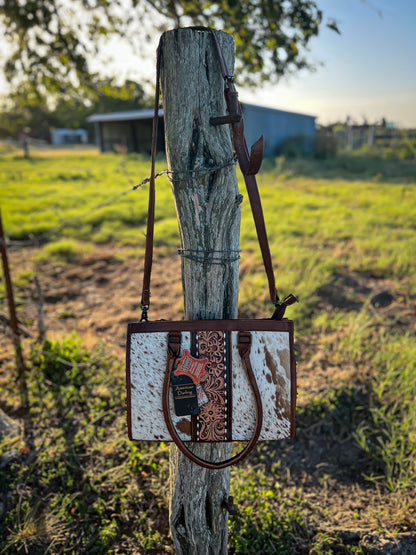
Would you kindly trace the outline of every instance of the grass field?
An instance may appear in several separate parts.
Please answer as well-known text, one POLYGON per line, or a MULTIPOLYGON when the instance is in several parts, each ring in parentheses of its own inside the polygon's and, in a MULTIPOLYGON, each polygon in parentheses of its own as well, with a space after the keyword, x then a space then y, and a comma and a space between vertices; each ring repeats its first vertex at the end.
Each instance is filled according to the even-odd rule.
MULTIPOLYGON (((416 273, 416 162, 344 154, 330 161, 266 159, 259 181, 279 291, 298 294, 301 302, 289 310, 296 324, 299 380, 299 403, 296 440, 261 444, 246 464, 232 470, 232 491, 241 514, 230 521, 230 553, 370 553, 369 538, 384 538, 387 553, 415 538, 416 528, 416 363, 416 273)), ((30 369, 28 376, 31 434, 3 440, 0 468, 0 553, 163 553, 173 551, 168 534, 168 445, 132 444, 127 440, 124 419, 123 360, 109 356, 105 344, 87 348, 83 337, 50 337, 42 345, 25 339, 24 346, 30 369)), ((147 204, 147 184, 132 193, 131 189, 149 175, 149 159, 140 156, 100 155, 91 151, 44 151, 26 159, 4 147, 0 154, 0 201, 7 237, 26 265, 12 267, 21 318, 30 327, 36 324, 25 315, 31 301, 26 293, 33 274, 53 261, 57 277, 108 244, 116 245, 120 261, 142 257, 147 204)), ((268 316, 267 287, 248 203, 242 206, 240 315, 268 316)), ((173 200, 168 180, 163 176, 157 182, 156 240, 157 256, 171 258, 179 243, 173 200)), ((8 340, 2 341, 1 408, 13 417, 21 416, 8 340)), ((165 160, 158 160, 157 172, 165 168, 165 160)), ((6 315, 6 303, 2 301, 1 311, 6 315)))

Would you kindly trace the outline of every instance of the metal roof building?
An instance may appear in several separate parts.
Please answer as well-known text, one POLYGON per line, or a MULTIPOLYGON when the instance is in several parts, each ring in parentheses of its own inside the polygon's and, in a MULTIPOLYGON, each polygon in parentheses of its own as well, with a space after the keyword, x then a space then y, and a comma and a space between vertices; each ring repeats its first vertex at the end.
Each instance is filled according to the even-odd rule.
MULTIPOLYGON (((242 103, 246 139, 249 147, 263 134, 265 141, 265 156, 274 154, 285 140, 291 137, 302 136, 310 146, 315 138, 315 117, 307 115, 242 103)), ((86 120, 95 124, 97 144, 102 152, 109 151, 117 151, 122 148, 128 151, 139 152, 150 152, 151 148, 152 123, 153 113, 152 109, 139 110, 98 114, 94 114, 86 120)), ((158 143, 157 147, 158 151, 164 151, 163 109, 159 109, 158 143)))
POLYGON ((293 137, 303 137, 305 140, 305 147, 312 149, 312 146, 316 131, 315 126, 315 116, 307 115, 259 106, 250 104, 242 103, 242 107, 244 122, 244 127, 247 144, 250 150, 252 144, 263 134, 265 141, 265 147, 264 154, 267 156, 275 154, 286 139, 293 137))
POLYGON ((78 128, 76 129, 56 128, 51 133, 51 145, 63 145, 80 144, 84 144, 88 143, 88 134, 87 130, 78 128))

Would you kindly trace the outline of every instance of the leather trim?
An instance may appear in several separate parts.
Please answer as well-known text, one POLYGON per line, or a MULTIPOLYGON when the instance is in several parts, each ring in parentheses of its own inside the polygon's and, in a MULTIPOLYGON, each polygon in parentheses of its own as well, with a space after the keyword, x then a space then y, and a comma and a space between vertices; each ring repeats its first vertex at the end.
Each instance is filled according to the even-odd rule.
POLYGON ((228 330, 225 334, 225 339, 224 339, 226 346, 225 356, 226 372, 226 404, 227 408, 226 429, 227 430, 226 435, 225 441, 232 441, 232 375, 232 365, 231 342, 231 334, 228 330))
POLYGON ((295 418, 297 398, 297 379, 296 362, 294 350, 294 330, 292 325, 292 328, 289 332, 290 358, 291 385, 291 408, 290 421, 291 425, 290 430, 290 437, 295 437, 295 418))
MULTIPOLYGON (((192 435, 192 441, 197 443, 198 439, 198 415, 192 415, 191 417, 192 435)), ((192 331, 191 336, 191 351, 192 355, 198 358, 197 352, 196 335, 196 331, 192 331)))
MULTIPOLYGON (((223 338, 223 355, 224 371, 221 377, 224 379, 225 393, 225 405, 222 406, 221 413, 225 408, 224 415, 225 432, 223 438, 215 440, 206 439, 200 440, 198 431, 198 427, 202 423, 198 415, 191 416, 192 430, 191 438, 193 442, 209 443, 219 441, 223 441, 227 442, 232 441, 232 377, 231 354, 231 335, 230 331, 224 331, 223 338)), ((191 337, 191 352, 193 356, 200 356, 197 340, 197 331, 193 331, 191 337)), ((209 392, 204 388, 206 394, 210 397, 209 392)), ((214 331, 220 331, 217 325, 214 331)), ((204 387, 203 381, 201 384, 204 387)), ((198 331, 204 331, 199 329, 198 331)), ((205 353, 203 356, 207 356, 205 353)))
POLYGON ((132 432, 132 428, 131 417, 132 413, 131 408, 131 389, 130 370, 131 360, 130 362, 131 342, 131 335, 132 334, 128 333, 126 347, 126 404, 127 418, 128 438, 133 441, 132 432))
POLYGON ((162 321, 128 323, 128 335, 134 333, 172 331, 198 331, 213 330, 234 331, 280 331, 293 332, 294 326, 292 320, 284 319, 283 320, 255 319, 240 320, 236 319, 230 319, 226 320, 204 320, 162 321))

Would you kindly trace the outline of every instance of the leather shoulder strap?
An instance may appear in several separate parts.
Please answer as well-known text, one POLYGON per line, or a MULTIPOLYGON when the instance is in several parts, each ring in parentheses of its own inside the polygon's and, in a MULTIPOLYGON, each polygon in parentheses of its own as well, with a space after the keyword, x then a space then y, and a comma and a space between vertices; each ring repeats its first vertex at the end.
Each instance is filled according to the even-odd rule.
POLYGON ((152 133, 151 158, 151 171, 149 185, 149 194, 146 238, 145 249, 145 256, 142 293, 141 301, 142 315, 142 320, 147 320, 147 311, 150 305, 150 284, 153 256, 154 220, 155 222, 155 164, 157 141, 159 107, 160 85, 160 41, 157 50, 156 79, 156 84, 154 110, 152 133))
MULTIPOLYGON (((298 300, 291 294, 280 303, 275 284, 275 280, 269 245, 261 202, 255 176, 259 169, 263 158, 264 143, 263 136, 254 144, 249 155, 244 135, 244 127, 241 106, 238 100, 238 94, 234 86, 233 77, 229 75, 222 51, 215 33, 212 29, 203 27, 195 27, 198 29, 210 32, 213 38, 219 61, 220 68, 226 84, 225 93, 228 115, 210 119, 212 125, 232 124, 233 130, 233 142, 239 164, 244 177, 265 269, 268 280, 270 298, 276 309, 272 317, 274 319, 281 319, 287 306, 298 300)), ((150 283, 153 254, 154 217, 155 209, 155 161, 157 140, 158 112, 160 89, 160 69, 161 43, 159 42, 157 53, 156 88, 152 136, 151 169, 146 240, 144 272, 141 303, 142 311, 142 320, 147 320, 147 313, 150 303, 150 283)))
POLYGON ((276 305, 279 301, 276 286, 268 239, 265 224, 263 212, 255 175, 259 170, 262 162, 264 150, 264 141, 263 136, 254 144, 249 155, 244 133, 244 125, 241 106, 238 100, 238 94, 234 84, 234 78, 229 73, 218 38, 212 29, 208 29, 212 35, 219 61, 221 72, 225 82, 225 95, 229 117, 211 118, 211 125, 231 124, 233 131, 233 143, 239 164, 244 177, 262 256, 269 285, 269 292, 272 303, 276 305))

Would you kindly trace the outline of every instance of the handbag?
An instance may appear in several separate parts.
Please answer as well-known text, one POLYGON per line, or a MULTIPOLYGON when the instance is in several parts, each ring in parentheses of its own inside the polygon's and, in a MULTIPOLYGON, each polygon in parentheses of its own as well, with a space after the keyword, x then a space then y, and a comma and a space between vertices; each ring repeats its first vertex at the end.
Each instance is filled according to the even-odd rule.
POLYGON ((280 302, 277 292, 261 202, 255 177, 263 157, 263 136, 253 147, 249 157, 244 135, 242 113, 233 81, 228 72, 220 46, 214 31, 205 27, 212 35, 226 86, 225 93, 228 115, 210 119, 212 125, 232 124, 234 147, 245 181, 269 286, 270 298, 276 308, 271 319, 168 321, 147 321, 150 302, 150 282, 153 253, 153 240, 155 201, 155 159, 157 135, 160 57, 158 48, 155 111, 153 123, 152 155, 143 285, 141 304, 142 317, 140 322, 128 324, 126 362, 128 436, 132 440, 175 442, 180 451, 196 464, 211 469, 225 468, 242 460, 250 453, 259 440, 275 440, 293 437, 295 428, 296 386, 296 369, 294 353, 294 323, 284 317, 286 307, 298 300, 292 294, 280 302), (248 442, 241 452, 225 461, 213 462, 202 459, 189 449, 187 442, 224 442, 248 442))

